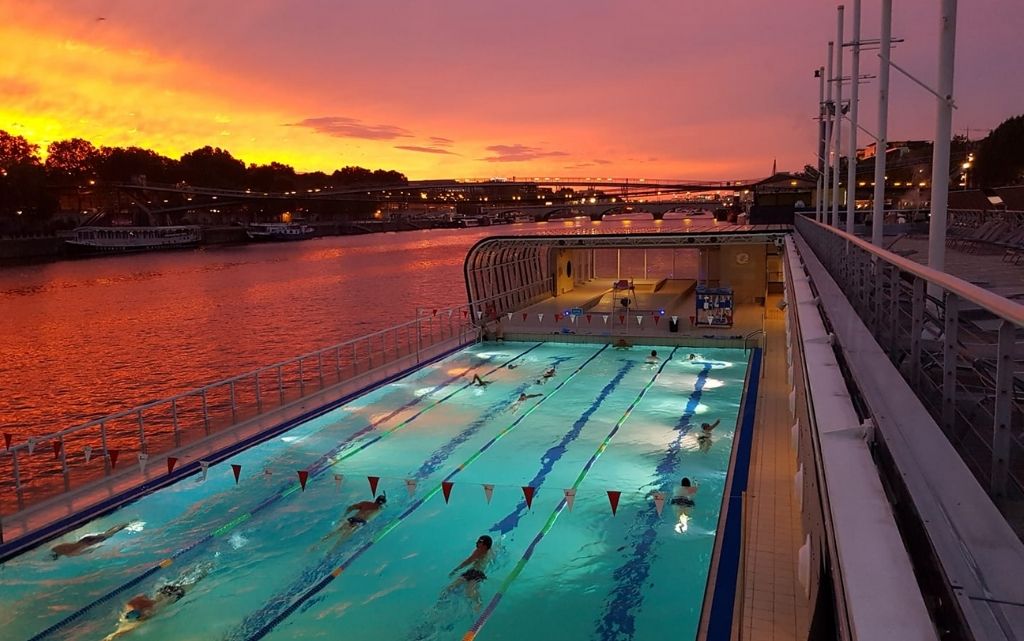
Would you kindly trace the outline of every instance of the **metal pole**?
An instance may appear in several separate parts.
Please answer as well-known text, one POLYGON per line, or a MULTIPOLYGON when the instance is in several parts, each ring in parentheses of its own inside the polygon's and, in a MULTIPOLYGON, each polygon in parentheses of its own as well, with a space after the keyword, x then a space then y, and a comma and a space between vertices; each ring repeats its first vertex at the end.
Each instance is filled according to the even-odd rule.
POLYGON ((940 272, 944 271, 946 225, 947 221, 948 191, 955 46, 957 0, 942 0, 942 12, 940 24, 939 71, 938 93, 941 97, 937 103, 936 129, 932 163, 931 198, 931 212, 929 228, 928 266, 940 272))
POLYGON ((832 80, 834 53, 833 55, 834 43, 829 41, 827 51, 825 112, 825 140, 823 186, 822 195, 822 222, 826 225, 830 224, 829 211, 829 203, 831 162, 833 109, 832 94, 833 87, 832 80))
POLYGON ((841 162, 842 138, 842 95, 843 37, 844 5, 839 5, 837 11, 837 37, 835 49, 835 81, 836 89, 834 129, 835 139, 833 184, 832 185, 832 204, 831 225, 839 228, 839 189, 841 162))
POLYGON ((852 53, 851 76, 850 114, 850 130, 848 158, 847 189, 847 217, 846 230, 850 235, 854 233, 856 203, 856 163, 858 112, 860 40, 861 0, 854 0, 852 22, 852 53))
POLYGON ((881 34, 880 41, 880 65, 878 79, 879 86, 878 99, 878 117, 874 180, 872 227, 871 234, 872 244, 881 248, 883 241, 885 198, 885 176, 887 156, 887 128, 889 81, 889 69, 891 41, 892 0, 882 0, 881 34))
POLYGON ((616 251, 617 259, 616 276, 616 280, 621 279, 621 250, 617 249, 616 251))
POLYGON ((822 190, 827 150, 826 151, 825 132, 825 113, 826 109, 824 101, 825 81, 825 69, 820 66, 817 70, 817 74, 819 78, 819 104, 818 163, 819 175, 817 184, 815 204, 816 208, 816 221, 821 222, 823 218, 824 203, 822 190))

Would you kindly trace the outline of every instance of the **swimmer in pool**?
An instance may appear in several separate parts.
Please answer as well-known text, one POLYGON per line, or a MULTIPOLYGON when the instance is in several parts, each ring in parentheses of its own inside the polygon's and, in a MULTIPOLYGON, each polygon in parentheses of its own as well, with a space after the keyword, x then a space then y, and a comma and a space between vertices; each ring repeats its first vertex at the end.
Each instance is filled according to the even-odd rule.
POLYGON ((473 379, 473 384, 479 387, 485 387, 491 383, 491 381, 486 381, 480 378, 479 374, 474 374, 473 379))
POLYGON ((536 384, 544 384, 556 375, 556 369, 553 367, 551 367, 542 374, 541 377, 536 380, 536 384))
POLYGON ((206 576, 212 568, 212 563, 204 563, 196 566, 184 574, 176 581, 159 587, 152 597, 145 594, 137 595, 127 602, 120 616, 117 630, 105 637, 103 641, 111 641, 129 633, 170 605, 182 599, 192 587, 206 576))
POLYGON ((537 397, 543 396, 544 395, 539 393, 535 394, 530 394, 528 395, 524 392, 520 394, 517 400, 510 405, 506 411, 509 411, 515 413, 526 400, 537 397))
POLYGON ((77 542, 60 544, 52 548, 51 553, 51 558, 55 560, 63 556, 77 556, 92 551, 93 548, 129 526, 128 522, 114 526, 102 533, 90 534, 82 537, 77 542))
POLYGON ((325 540, 335 535, 340 535, 339 542, 343 541, 353 534, 356 530, 365 525, 371 520, 376 517, 385 506, 387 502, 386 494, 382 493, 373 501, 364 501, 353 504, 347 507, 344 514, 346 515, 350 512, 355 512, 355 514, 347 517, 337 531, 329 533, 322 539, 325 540))
POLYGON ((651 364, 657 364, 659 361, 658 354, 656 350, 652 350, 649 356, 645 360, 646 363, 651 364))
POLYGON ((625 350, 630 349, 631 345, 623 338, 619 338, 613 346, 614 349, 621 350, 625 350))
POLYGON ((720 424, 721 418, 712 423, 702 423, 701 428, 701 432, 698 436, 697 439, 699 451, 705 453, 709 451, 713 442, 712 435, 713 430, 720 424))
POLYGON ((479 592, 479 584, 487 578, 485 571, 486 567, 493 558, 492 549, 493 542, 491 536, 483 535, 477 539, 474 551, 461 563, 448 574, 453 576, 465 568, 469 568, 460 574, 458 578, 446 588, 446 592, 452 592, 464 585, 466 590, 466 595, 472 602, 475 610, 480 610, 481 600, 479 592))
POLYGON ((687 530, 690 517, 692 510, 695 506, 694 497, 698 489, 696 485, 693 485, 688 477, 684 477, 671 500, 671 505, 675 508, 677 521, 674 528, 676 532, 681 534, 687 530))

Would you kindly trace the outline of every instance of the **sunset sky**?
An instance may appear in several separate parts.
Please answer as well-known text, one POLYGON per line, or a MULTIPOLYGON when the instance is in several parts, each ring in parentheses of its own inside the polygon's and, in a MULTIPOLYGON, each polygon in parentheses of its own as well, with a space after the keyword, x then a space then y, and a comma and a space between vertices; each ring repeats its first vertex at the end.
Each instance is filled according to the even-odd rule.
MULTIPOLYGON (((303 171, 353 165, 399 169, 412 178, 519 176, 630 176, 722 179, 766 176, 776 157, 780 169, 798 169, 813 161, 818 84, 812 70, 824 62, 827 41, 835 37, 835 3, 816 0, 517 0, 361 0, 0 0, 0 128, 39 144, 79 136, 100 145, 149 147, 172 157, 206 144, 224 147, 248 162, 284 161, 303 171)), ((959 4, 954 130, 989 130, 1007 117, 1024 112, 1024 84, 1017 80, 1024 55, 1024 1, 976 0, 959 4)), ((927 0, 896 1, 893 35, 907 39, 894 50, 894 60, 930 83, 936 77, 938 2, 927 0)), ((890 139, 931 139, 934 134, 934 98, 893 72, 890 139)), ((862 122, 873 130, 878 103, 874 81, 862 86, 862 122)), ((865 0, 863 36, 877 38, 880 0, 865 0)), ((877 54, 868 51, 862 61, 862 72, 877 74, 877 54)))

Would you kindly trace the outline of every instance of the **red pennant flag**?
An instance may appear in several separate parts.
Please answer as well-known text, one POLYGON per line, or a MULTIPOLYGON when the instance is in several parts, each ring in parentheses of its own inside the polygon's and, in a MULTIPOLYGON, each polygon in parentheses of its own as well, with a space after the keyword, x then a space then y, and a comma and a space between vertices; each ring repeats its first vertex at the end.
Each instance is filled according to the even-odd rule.
POLYGON ((464 319, 468 317, 468 311, 467 309, 463 309, 462 312, 464 319))
POLYGON ((304 470, 301 470, 297 472, 300 484, 302 491, 304 491, 308 478, 308 471, 304 470))
POLYGON ((587 313, 589 314, 586 314, 586 318, 589 325, 591 322, 591 314, 587 313))
POLYGON ((178 460, 176 457, 167 457, 167 468, 168 474, 171 474, 178 460))
POLYGON ((656 315, 654 317, 654 321, 656 325, 658 324, 660 320, 660 316, 656 315))
POLYGON ((231 466, 236 484, 238 483, 240 474, 241 466, 240 464, 231 464, 231 466))
POLYGON ((13 437, 12 435, 8 433, 4 433, 3 436, 7 450, 10 450, 11 445, 13 437))
POLYGON ((529 314, 525 312, 523 313, 522 314, 522 320, 525 321, 527 320, 528 315, 529 314))
POLYGON ((442 481, 442 490, 445 502, 447 504, 449 500, 451 491, 453 486, 453 482, 447 481, 442 481))
POLYGON ((522 489, 528 509, 532 508, 532 502, 535 490, 535 488, 528 486, 522 486, 522 489))
POLYGON ((432 311, 432 315, 435 316, 436 316, 438 311, 437 309, 433 309, 432 311))
POLYGON ((620 314, 619 316, 620 320, 620 324, 624 324, 625 320, 625 315, 620 314))
POLYGON ((119 450, 115 449, 110 449, 112 450, 108 450, 108 455, 112 469, 116 468, 116 464, 118 459, 119 454, 119 450))
POLYGON ((59 459, 62 446, 60 441, 55 441, 53 444, 54 459, 59 459))
POLYGON ((609 490, 607 492, 610 503, 613 517, 616 513, 621 493, 620 491, 613 491, 609 490))
POLYGON ((556 322, 560 322, 562 315, 561 313, 556 313, 555 316, 555 320, 556 322))
POLYGON ((375 476, 368 476, 368 479, 372 495, 376 495, 378 484, 381 477, 375 476))

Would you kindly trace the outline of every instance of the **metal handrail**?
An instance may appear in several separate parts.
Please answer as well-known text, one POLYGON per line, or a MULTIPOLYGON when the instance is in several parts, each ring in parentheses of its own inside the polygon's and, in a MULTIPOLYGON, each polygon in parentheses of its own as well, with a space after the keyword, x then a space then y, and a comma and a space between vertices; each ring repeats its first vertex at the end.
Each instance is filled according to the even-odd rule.
POLYGON ((894 267, 940 287, 946 291, 971 302, 1002 318, 1011 322, 1020 327, 1024 327, 1024 306, 945 272, 941 272, 888 251, 877 247, 858 237, 841 230, 805 217, 797 217, 800 222, 818 227, 831 233, 890 264, 894 267))

